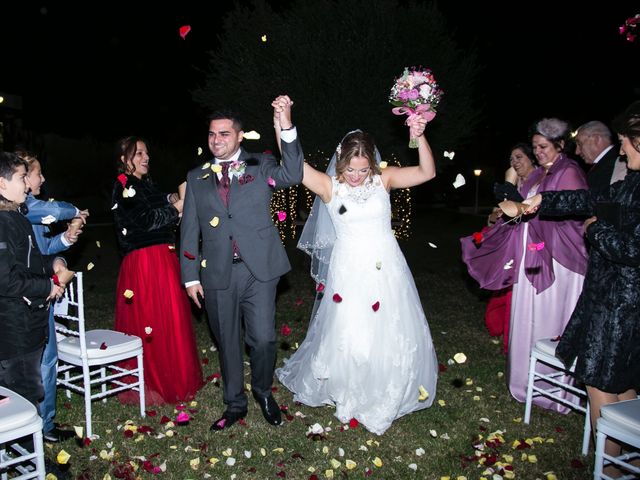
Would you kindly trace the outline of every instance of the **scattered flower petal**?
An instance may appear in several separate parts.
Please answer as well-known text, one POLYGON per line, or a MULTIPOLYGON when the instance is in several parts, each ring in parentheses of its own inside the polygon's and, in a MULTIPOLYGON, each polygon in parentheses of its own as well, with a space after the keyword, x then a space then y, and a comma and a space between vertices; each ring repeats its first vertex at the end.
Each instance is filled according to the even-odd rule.
POLYGON ((373 461, 373 464, 377 467, 379 468, 383 466, 383 462, 382 461, 379 457, 375 457, 373 461))
POLYGON ((380 306, 380 302, 378 301, 377 301, 372 305, 372 309, 375 313, 376 312, 379 310, 380 306))
POLYGON ((207 264, 207 260, 205 259, 204 258, 201 262, 201 266, 202 268, 206 268, 207 264))
POLYGON ((95 266, 92 262, 89 262, 86 267, 87 271, 88 271, 92 270, 95 266))
POLYGON ((433 244, 435 243, 429 242, 428 241, 428 245, 432 248, 436 249, 438 248, 437 245, 433 244))
POLYGON ((267 183, 270 187, 274 187, 276 186, 276 182, 270 175, 267 179, 267 183))
POLYGON ((503 269, 506 270, 513 268, 514 259, 510 259, 503 267, 503 269))
POLYGON ((381 161, 379 165, 380 169, 384 169, 387 168, 388 164, 388 162, 386 161, 381 161))
POLYGON ((184 25, 179 28, 179 34, 183 40, 187 40, 186 39, 187 34, 191 31, 191 26, 189 25, 184 25))
POLYGON ((448 159, 453 160, 454 156, 455 156, 455 152, 453 151, 450 152, 445 150, 443 156, 446 158, 450 158, 448 159))
POLYGON ((129 299, 133 298, 134 294, 134 293, 132 290, 128 289, 126 289, 123 294, 124 297, 128 299, 129 299))
POLYGON ((336 292, 333 296, 333 301, 336 303, 340 303, 342 301, 342 297, 337 293, 336 292))
POLYGON ((67 464, 67 463, 70 458, 70 454, 63 449, 57 454, 56 460, 58 464, 63 465, 67 464))
POLYGON ((185 257, 190 260, 193 260, 197 257, 191 253, 185 250, 183 253, 184 257, 185 257))
POLYGON ((467 358, 465 354, 461 352, 457 353, 453 357, 456 363, 461 364, 466 362, 467 358))
POLYGON ((428 392, 423 385, 420 385, 419 388, 419 396, 418 400, 421 401, 423 401, 429 398, 429 394, 428 392))
POLYGON ((220 219, 219 221, 219 217, 215 216, 214 216, 209 223, 210 223, 211 226, 215 228, 216 227, 218 226, 220 219))
POLYGON ((292 330, 287 324, 283 324, 283 325, 281 328, 281 335, 287 337, 285 336, 289 336, 291 334, 292 330))
POLYGON ((146 327, 145 328, 145 332, 148 336, 149 335, 151 334, 153 329, 151 328, 153 327, 148 326, 146 327))
POLYGON ((457 174, 457 175, 454 182, 453 183, 454 188, 459 188, 465 185, 466 183, 465 179, 461 174, 457 174))
POLYGON ((46 216, 41 218, 41 223, 44 225, 48 225, 56 221, 56 217, 55 217, 52 215, 48 215, 46 216))
POLYGON ((287 215, 287 213, 283 211, 278 211, 277 214, 278 219, 281 223, 282 222, 286 219, 287 215))

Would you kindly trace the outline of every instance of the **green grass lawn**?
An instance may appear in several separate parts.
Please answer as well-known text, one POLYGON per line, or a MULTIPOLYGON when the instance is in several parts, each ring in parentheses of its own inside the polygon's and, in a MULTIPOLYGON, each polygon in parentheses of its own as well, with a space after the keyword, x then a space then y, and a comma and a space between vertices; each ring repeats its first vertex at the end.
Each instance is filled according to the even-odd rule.
MULTIPOLYGON (((312 408, 293 403, 291 394, 274 380, 275 399, 289 410, 284 425, 276 429, 265 422, 257 405, 251 401, 245 424, 214 434, 208 428, 223 410, 221 387, 210 380, 198 394, 195 402, 186 406, 192 419, 184 427, 163 422, 163 416, 176 419, 176 406, 151 407, 146 418, 139 418, 136 406, 121 406, 116 398, 94 404, 93 428, 98 437, 89 444, 78 439, 58 445, 46 444, 46 455, 53 460, 62 448, 71 455, 66 468, 70 478, 150 478, 185 479, 208 478, 243 479, 287 478, 291 479, 330 478, 439 479, 443 478, 490 479, 582 479, 589 478, 593 458, 580 456, 583 417, 577 414, 559 415, 534 407, 531 426, 523 424, 524 406, 511 398, 505 385, 502 340, 489 337, 482 321, 487 298, 468 277, 460 259, 458 238, 479 229, 484 219, 450 211, 425 209, 414 214, 411 239, 400 242, 415 278, 430 325, 441 368, 436 401, 432 407, 398 419, 382 437, 370 433, 360 426, 346 429, 334 417, 332 408, 312 408), (307 438, 308 428, 317 422, 327 430, 323 438, 307 438), (467 355, 465 364, 449 363, 458 351, 467 355), (160 466, 166 471, 158 473, 149 472, 143 467, 160 466), (125 430, 143 427, 143 433, 125 434, 125 430), (494 462, 492 467, 499 477, 486 469, 494 462)), ((73 269, 84 270, 89 261, 96 267, 85 274, 87 328, 112 327, 116 281, 119 259, 114 246, 114 236, 111 226, 87 227, 77 254, 71 257, 73 269)), ((308 274, 307 258, 292 245, 287 246, 295 269, 282 280, 277 307, 277 329, 286 324, 293 330, 288 337, 280 336, 279 365, 304 338, 314 294, 314 285, 308 274)), ((206 378, 218 372, 218 362, 204 316, 196 314, 194 321, 206 378)), ((70 426, 84 425, 84 406, 76 394, 69 400, 59 391, 57 421, 70 426)))

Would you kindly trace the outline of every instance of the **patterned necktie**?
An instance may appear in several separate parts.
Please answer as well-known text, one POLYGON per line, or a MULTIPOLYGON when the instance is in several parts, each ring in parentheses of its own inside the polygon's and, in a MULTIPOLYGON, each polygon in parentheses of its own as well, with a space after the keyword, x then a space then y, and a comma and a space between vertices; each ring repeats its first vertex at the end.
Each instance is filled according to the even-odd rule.
POLYGON ((230 182, 229 171, 230 162, 222 162, 221 165, 222 170, 221 171, 222 176, 219 182, 218 189, 219 194, 225 206, 228 206, 230 186, 230 182))

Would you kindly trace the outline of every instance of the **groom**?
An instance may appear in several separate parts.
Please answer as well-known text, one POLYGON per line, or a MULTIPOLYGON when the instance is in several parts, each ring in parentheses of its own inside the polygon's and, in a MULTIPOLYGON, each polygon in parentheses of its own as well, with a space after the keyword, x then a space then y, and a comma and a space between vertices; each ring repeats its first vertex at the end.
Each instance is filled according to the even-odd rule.
POLYGON ((279 96, 272 104, 282 127, 282 162, 279 166, 272 155, 249 153, 242 148, 243 128, 239 117, 230 111, 218 111, 209 117, 208 145, 213 157, 210 161, 188 172, 184 207, 181 225, 181 273, 189 296, 200 309, 203 299, 209 319, 209 323, 218 345, 224 392, 225 412, 211 427, 212 432, 226 429, 247 415, 247 399, 244 389, 244 369, 243 354, 245 341, 249 347, 250 355, 252 392, 266 420, 273 425, 281 424, 280 408, 270 393, 276 357, 275 308, 276 287, 281 276, 291 268, 280 238, 271 216, 270 203, 274 188, 290 187, 301 182, 303 174, 303 153, 291 120, 291 100, 286 96, 279 96), (243 342, 242 334, 243 322, 245 333, 243 342))

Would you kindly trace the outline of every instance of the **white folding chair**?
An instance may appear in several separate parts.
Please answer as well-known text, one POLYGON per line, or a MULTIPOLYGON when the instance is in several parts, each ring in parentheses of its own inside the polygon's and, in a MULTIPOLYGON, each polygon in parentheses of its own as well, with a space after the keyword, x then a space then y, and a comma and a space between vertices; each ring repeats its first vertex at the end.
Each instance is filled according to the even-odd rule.
POLYGON ((57 318, 56 331, 65 336, 57 342, 59 360, 57 385, 67 389, 67 398, 71 396, 71 391, 84 395, 86 426, 86 437, 92 437, 92 401, 98 399, 105 401, 107 396, 131 389, 139 392, 140 416, 145 417, 144 373, 143 368, 143 344, 139 337, 105 329, 85 330, 85 323, 83 289, 83 275, 80 271, 67 287, 63 298, 56 303, 54 313, 57 318), (136 357, 135 368, 126 369, 116 363, 136 357), (121 377, 134 376, 136 381, 129 383, 121 377))
POLYGON ((525 410, 524 423, 529 424, 530 420, 533 398, 541 396, 580 412, 585 415, 582 446, 582 456, 588 454, 591 431, 590 414, 590 409, 586 391, 564 381, 565 377, 573 375, 575 364, 569 369, 554 355, 558 341, 550 338, 546 338, 537 341, 531 352, 525 410), (546 373, 536 370, 539 363, 553 368, 552 373, 546 373), (575 403, 561 396, 562 392, 574 394, 575 403), (547 382, 541 385, 540 382, 547 382))
POLYGON ((600 411, 601 415, 597 422, 596 429, 596 444, 594 474, 593 479, 613 480, 611 476, 605 475, 603 471, 604 467, 613 464, 626 473, 617 479, 634 479, 640 478, 640 468, 629 462, 640 458, 640 412, 640 399, 617 402, 601 407, 600 411), (607 438, 633 447, 634 451, 617 456, 608 455, 604 450, 607 438))
POLYGON ((45 472, 42 427, 43 423, 35 406, 23 397, 9 389, 0 386, 0 395, 8 397, 0 405, 0 476, 1 480, 36 479, 45 479, 45 472), (19 444, 20 439, 26 440, 29 436, 32 440, 33 450, 28 449, 28 441, 19 444))

